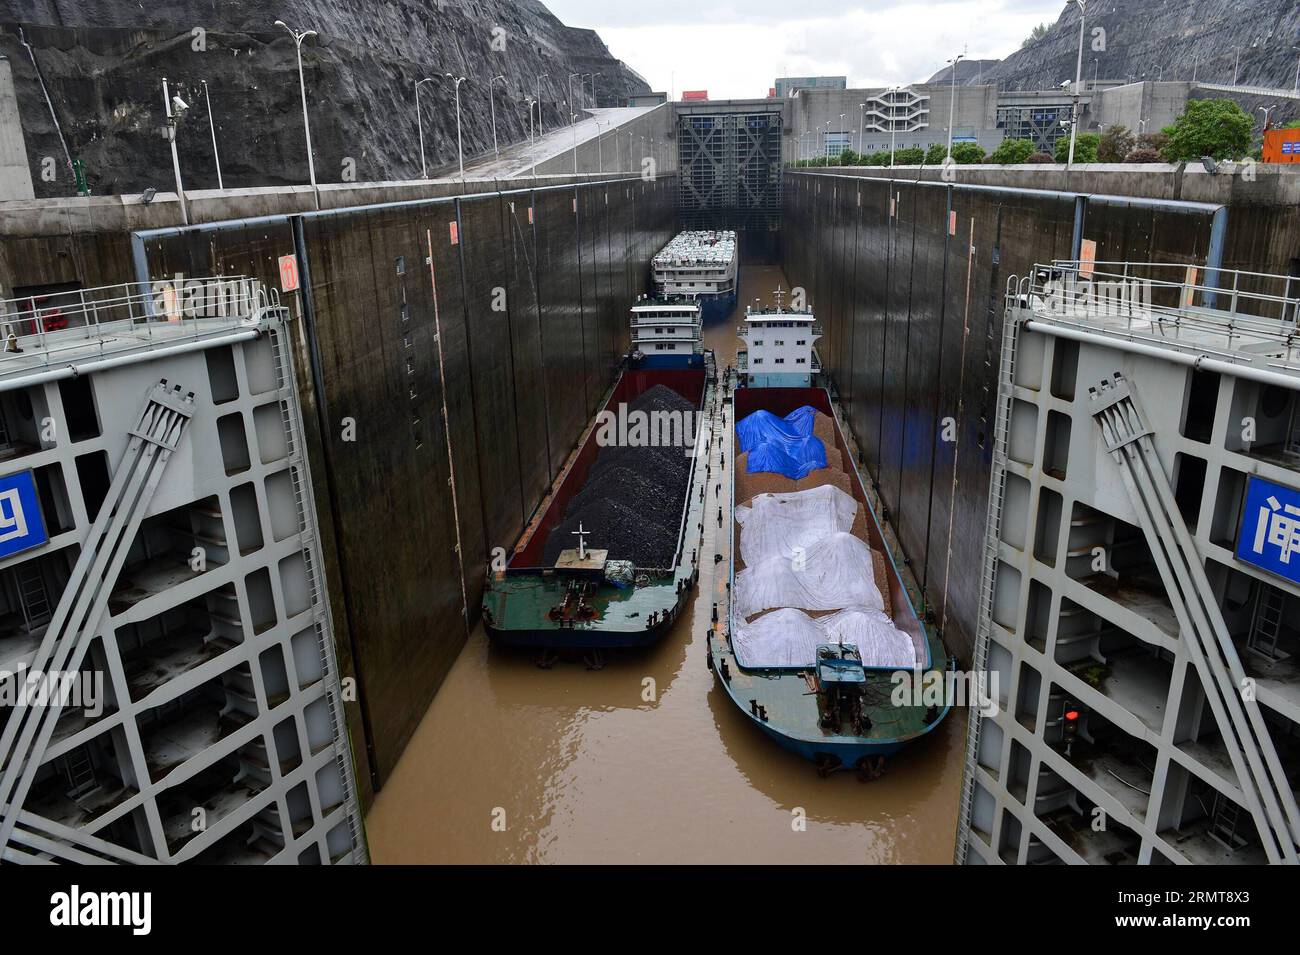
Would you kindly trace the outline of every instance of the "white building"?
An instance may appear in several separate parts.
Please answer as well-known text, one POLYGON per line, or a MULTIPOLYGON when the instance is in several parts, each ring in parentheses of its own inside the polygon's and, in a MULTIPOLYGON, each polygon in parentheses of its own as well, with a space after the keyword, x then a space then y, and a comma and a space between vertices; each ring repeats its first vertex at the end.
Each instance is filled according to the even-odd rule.
POLYGON ((222 277, 144 290, 135 285, 77 291, 56 302, 0 301, 6 348, 0 355, 0 857, 4 862, 335 863, 367 860, 347 738, 287 327, 289 312, 257 282, 222 277))
POLYGON ((975 670, 989 672, 997 713, 971 716, 957 857, 969 864, 1296 863, 1300 820, 1292 781, 1300 774, 1300 434, 1300 352, 1294 339, 1300 300, 1286 277, 1216 271, 1214 288, 1184 266, 1056 263, 1012 284, 1005 324, 975 670))

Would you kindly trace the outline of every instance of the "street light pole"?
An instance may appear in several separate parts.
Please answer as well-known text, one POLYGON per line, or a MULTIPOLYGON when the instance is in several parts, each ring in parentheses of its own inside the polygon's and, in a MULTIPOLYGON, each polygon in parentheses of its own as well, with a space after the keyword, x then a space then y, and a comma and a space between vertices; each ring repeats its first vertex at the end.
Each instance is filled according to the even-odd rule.
POLYGON ((890 164, 890 168, 893 168, 895 164, 894 159, 896 138, 895 105, 893 94, 899 92, 899 87, 896 86, 890 90, 891 95, 890 100, 890 108, 889 113, 891 137, 890 164))
POLYGON ((865 109, 866 105, 865 102, 860 104, 861 118, 859 133, 859 147, 858 152, 860 156, 863 151, 863 140, 865 129, 865 109))
POLYGON ((419 135, 419 144, 422 167, 422 178, 428 179, 426 158, 425 157, 425 148, 422 125, 422 115, 420 107, 420 87, 426 83, 431 83, 435 81, 433 77, 427 77, 418 81, 415 85, 415 94, 417 118, 417 123, 419 135))
POLYGON ((490 78, 488 90, 489 94, 492 132, 493 136, 494 155, 499 159, 499 151, 495 115, 494 83, 498 80, 502 81, 504 86, 506 80, 503 74, 490 78))
POLYGON ((578 107, 574 100, 572 86, 572 79, 576 77, 581 78, 582 74, 578 73, 569 74, 568 81, 569 102, 571 109, 571 125, 576 122, 576 113, 574 112, 578 107))
POLYGON ((465 77, 456 77, 448 72, 445 77, 454 81, 455 102, 456 110, 458 151, 460 177, 463 183, 465 179, 464 171, 462 131, 459 88, 462 83, 466 81, 465 77))
MULTIPOLYGON (((844 121, 846 114, 839 114, 840 124, 840 134, 843 135, 844 131, 844 121)), ((851 137, 849 140, 849 146, 845 148, 851 148, 851 137)), ((841 154, 842 157, 842 151, 841 154)))
POLYGON ((576 113, 571 113, 571 126, 573 138, 573 148, 574 170, 575 176, 578 172, 578 157, 576 125, 576 113))
POLYGON ((201 80, 205 96, 205 101, 207 109, 214 153, 219 190, 224 191, 224 187, 216 138, 215 133, 215 128, 207 82, 206 80, 201 80))
POLYGON ((591 74, 592 104, 594 108, 599 108, 599 104, 596 87, 596 78, 602 75, 600 72, 595 72, 591 74))
POLYGON ((295 42, 300 83, 300 88, 309 171, 310 182, 317 206, 319 207, 319 193, 314 168, 314 160, 312 151, 310 127, 305 90, 305 82, 303 70, 301 50, 303 41, 308 37, 317 35, 315 30, 296 31, 291 28, 282 20, 276 20, 275 25, 279 26, 288 32, 295 42))
POLYGON ((533 107, 536 101, 530 98, 526 98, 528 109, 529 133, 530 152, 532 159, 532 163, 533 177, 536 178, 536 145, 533 132, 533 107))
POLYGON ((603 150, 602 135, 600 131, 601 125, 611 125, 597 120, 596 124, 598 151, 598 172, 603 174, 603 150))
MULTIPOLYGON (((1293 87, 1293 92, 1300 93, 1300 56, 1297 59, 1297 65, 1296 76, 1293 87)), ((1293 47, 1293 51, 1300 52, 1300 46, 1293 47)))
POLYGON ((956 56, 948 61, 951 67, 950 104, 950 110, 947 141, 947 158, 951 160, 952 154, 953 126, 955 119, 956 81, 957 64, 964 57, 964 53, 956 56))
POLYGON ((542 79, 549 78, 549 74, 545 73, 537 76, 537 108, 538 112, 537 135, 539 141, 543 134, 542 103, 540 92, 540 84, 542 79))
POLYGON ((1067 0, 1067 3, 1077 5, 1080 13, 1080 22, 1077 61, 1076 66, 1076 78, 1072 103, 1072 114, 1070 138, 1067 160, 1067 169, 1073 164, 1077 137, 1077 129, 1079 121, 1080 88, 1086 9, 1086 0, 1067 0))

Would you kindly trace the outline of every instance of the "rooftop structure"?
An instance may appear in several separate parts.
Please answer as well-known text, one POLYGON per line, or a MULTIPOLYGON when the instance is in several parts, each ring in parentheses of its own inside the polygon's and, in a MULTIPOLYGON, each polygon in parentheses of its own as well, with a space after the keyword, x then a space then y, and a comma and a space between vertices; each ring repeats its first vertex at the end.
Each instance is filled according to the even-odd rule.
POLYGON ((968 864, 1296 862, 1300 818, 1291 781, 1300 769, 1300 674, 1293 662, 1300 649, 1300 573, 1293 522, 1300 509, 1300 352, 1295 345, 1300 287, 1294 278, 1179 265, 1055 262, 1009 282, 974 671, 988 673, 989 709, 971 712, 957 857, 968 864))

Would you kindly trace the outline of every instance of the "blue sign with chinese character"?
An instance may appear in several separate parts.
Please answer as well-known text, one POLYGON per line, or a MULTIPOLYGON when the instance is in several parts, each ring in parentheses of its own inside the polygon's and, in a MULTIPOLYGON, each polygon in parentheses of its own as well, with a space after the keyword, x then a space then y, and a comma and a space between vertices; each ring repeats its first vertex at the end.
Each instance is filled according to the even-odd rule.
POLYGON ((49 540, 43 519, 38 495, 32 471, 28 470, 0 477, 0 559, 45 543, 49 540))
POLYGON ((1256 477, 1250 477, 1235 551, 1238 559, 1300 584, 1300 491, 1256 477))

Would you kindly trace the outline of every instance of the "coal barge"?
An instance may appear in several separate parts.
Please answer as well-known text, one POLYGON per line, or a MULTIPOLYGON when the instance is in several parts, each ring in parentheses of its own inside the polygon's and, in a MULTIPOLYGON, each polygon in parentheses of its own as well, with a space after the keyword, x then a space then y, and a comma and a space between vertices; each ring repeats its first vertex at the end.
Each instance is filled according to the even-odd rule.
POLYGON ((864 780, 883 772, 884 758, 930 733, 949 711, 949 697, 932 689, 943 685, 952 662, 937 635, 928 631, 918 616, 893 559, 825 389, 777 383, 755 387, 744 372, 731 395, 733 407, 731 486, 733 536, 727 610, 708 633, 708 663, 729 697, 757 728, 786 748, 815 763, 822 774, 854 768, 864 780))
POLYGON ((698 581, 703 537, 704 491, 709 475, 704 409, 711 406, 716 377, 711 355, 689 348, 674 365, 664 357, 652 367, 644 367, 635 350, 535 518, 524 531, 504 570, 489 573, 481 611, 489 638, 501 645, 549 650, 595 651, 651 645, 670 629, 698 581))

